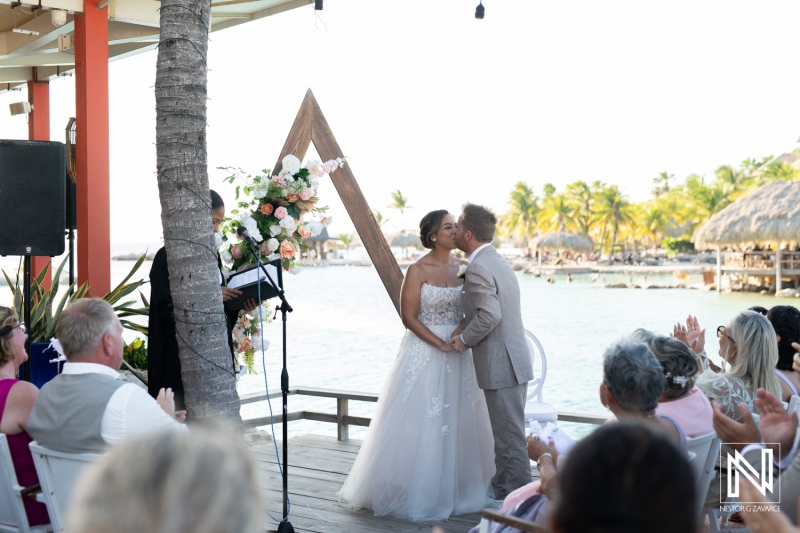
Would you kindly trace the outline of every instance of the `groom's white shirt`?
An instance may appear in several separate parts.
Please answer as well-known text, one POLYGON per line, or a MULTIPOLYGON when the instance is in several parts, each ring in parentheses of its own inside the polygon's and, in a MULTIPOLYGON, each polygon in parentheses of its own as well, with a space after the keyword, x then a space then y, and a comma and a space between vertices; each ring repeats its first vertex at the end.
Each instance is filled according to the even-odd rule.
MULTIPOLYGON (((478 253, 483 249, 489 246, 491 246, 491 243, 486 243, 480 246, 472 252, 468 259, 468 264, 471 263, 478 253)), ((464 343, 463 334, 458 336, 461 338, 462 343, 464 343)))
POLYGON ((491 243, 485 243, 476 249, 472 252, 468 259, 468 264, 471 263, 476 256, 480 251, 481 250, 489 246, 491 246, 491 243))

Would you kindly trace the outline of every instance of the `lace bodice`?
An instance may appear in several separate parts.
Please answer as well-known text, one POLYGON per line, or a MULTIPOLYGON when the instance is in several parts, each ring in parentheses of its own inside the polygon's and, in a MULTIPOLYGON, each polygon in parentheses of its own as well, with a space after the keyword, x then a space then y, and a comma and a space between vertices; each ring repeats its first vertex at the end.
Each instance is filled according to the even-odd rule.
POLYGON ((420 301, 420 307, 418 315, 418 319, 426 326, 455 326, 459 324, 463 317, 463 310, 461 302, 461 287, 438 287, 424 283, 421 288, 420 301))
POLYGON ((722 413, 733 420, 741 422, 743 417, 738 408, 739 403, 745 403, 753 412, 755 395, 752 387, 748 386, 742 378, 722 373, 715 373, 712 369, 707 369, 698 376, 695 385, 704 392, 709 399, 717 402, 721 407, 722 413))

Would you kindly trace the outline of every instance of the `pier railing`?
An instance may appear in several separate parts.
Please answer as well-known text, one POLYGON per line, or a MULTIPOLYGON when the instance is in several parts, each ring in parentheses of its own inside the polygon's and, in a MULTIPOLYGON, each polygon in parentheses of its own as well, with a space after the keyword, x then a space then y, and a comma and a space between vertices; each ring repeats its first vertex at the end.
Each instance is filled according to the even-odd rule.
MULTIPOLYGON (((337 425, 337 440, 349 440, 349 426, 367 427, 372 419, 365 417, 349 416, 349 401, 378 402, 378 394, 299 386, 289 390, 289 395, 298 396, 325 397, 336 400, 336 413, 327 413, 311 411, 297 411, 288 413, 286 421, 305 420, 333 423, 337 425)), ((606 416, 558 411, 558 421, 598 425, 602 424, 607 420, 606 416)), ((247 394, 240 397, 242 405, 255 403, 281 398, 281 390, 273 390, 269 394, 259 393, 247 394)), ((242 420, 246 428, 270 425, 270 417, 259 417, 242 420)), ((283 415, 277 411, 272 419, 276 423, 283 423, 283 415)))
MULTIPOLYGON (((764 251, 730 252, 726 252, 723 267, 727 269, 758 270, 774 270, 776 267, 775 263, 776 251, 764 251)), ((784 271, 795 271, 800 270, 800 252, 792 252, 781 249, 781 269, 784 271)))

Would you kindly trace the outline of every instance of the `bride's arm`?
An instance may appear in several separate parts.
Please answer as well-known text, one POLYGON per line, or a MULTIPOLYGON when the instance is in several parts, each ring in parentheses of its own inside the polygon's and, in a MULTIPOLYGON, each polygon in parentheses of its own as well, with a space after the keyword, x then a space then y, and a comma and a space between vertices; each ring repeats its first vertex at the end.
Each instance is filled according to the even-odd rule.
POLYGON ((423 273, 418 265, 412 264, 408 269, 401 288, 400 303, 400 312, 402 321, 405 327, 409 329, 421 339, 427 343, 445 352, 449 352, 453 351, 453 346, 446 341, 444 341, 428 329, 417 317, 419 313, 420 303, 420 294, 423 281, 423 273))

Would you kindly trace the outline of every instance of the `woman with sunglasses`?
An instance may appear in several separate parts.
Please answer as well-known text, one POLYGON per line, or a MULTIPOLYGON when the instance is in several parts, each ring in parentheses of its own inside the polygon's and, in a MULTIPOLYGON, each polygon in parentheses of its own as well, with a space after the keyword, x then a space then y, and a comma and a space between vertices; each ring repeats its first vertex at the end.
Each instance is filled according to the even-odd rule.
POLYGON ((726 326, 720 326, 716 329, 720 345, 719 354, 724 361, 721 371, 717 372, 712 369, 705 370, 698 378, 696 384, 709 398, 720 405, 722 413, 734 420, 741 421, 742 417, 737 405, 744 403, 753 411, 756 389, 763 388, 778 398, 782 393, 774 368, 778 361, 778 353, 775 331, 767 318, 756 312, 748 310, 740 313, 726 326))
MULTIPOLYGON (((20 365, 28 359, 28 355, 25 351, 25 342, 27 338, 25 324, 20 322, 14 309, 0 306, 0 432, 6 435, 18 481, 22 486, 29 487, 39 483, 30 450, 28 445, 32 440, 26 431, 26 424, 39 390, 33 384, 23 381, 17 381, 16 376, 20 365)), ((50 523, 45 505, 37 502, 32 498, 25 497, 23 501, 30 526, 50 523)))

